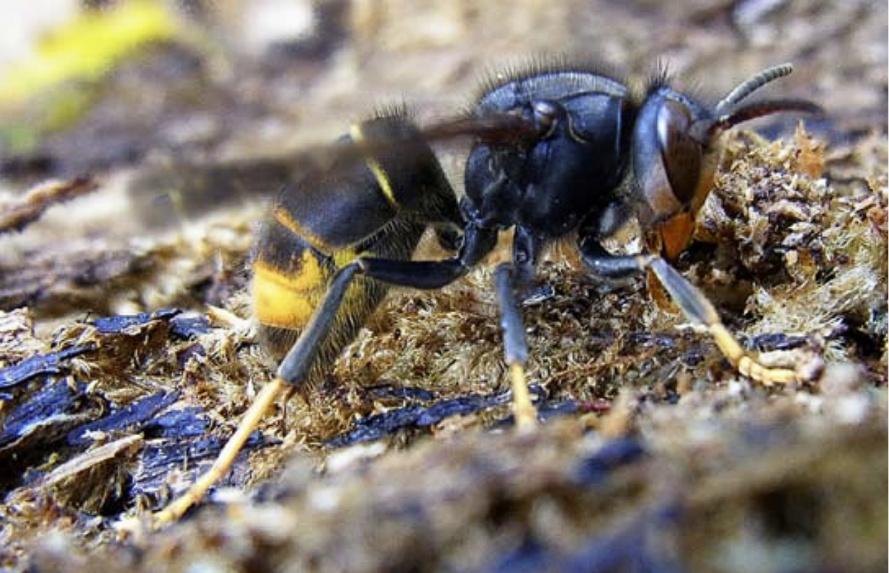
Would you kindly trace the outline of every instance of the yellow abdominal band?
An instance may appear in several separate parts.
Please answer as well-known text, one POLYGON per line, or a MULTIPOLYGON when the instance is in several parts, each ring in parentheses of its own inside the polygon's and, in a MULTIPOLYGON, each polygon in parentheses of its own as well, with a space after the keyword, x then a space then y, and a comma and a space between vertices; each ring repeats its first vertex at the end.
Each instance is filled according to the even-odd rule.
POLYGON ((260 324, 291 329, 300 329, 308 322, 318 305, 326 289, 328 278, 311 252, 307 250, 303 254, 301 267, 298 272, 288 275, 261 261, 254 262, 253 295, 254 313, 260 324))

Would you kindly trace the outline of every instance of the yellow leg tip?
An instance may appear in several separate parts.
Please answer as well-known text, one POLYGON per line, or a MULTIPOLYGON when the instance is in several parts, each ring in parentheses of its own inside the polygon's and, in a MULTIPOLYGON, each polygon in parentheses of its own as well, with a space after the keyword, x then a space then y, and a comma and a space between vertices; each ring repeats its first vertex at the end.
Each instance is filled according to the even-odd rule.
POLYGON ((709 329, 717 345, 723 354, 740 373, 766 386, 794 384, 803 382, 811 378, 800 371, 784 368, 775 368, 763 365, 755 358, 746 352, 729 332, 722 323, 710 324, 709 329))
POLYGON ((177 521, 194 505, 203 497, 205 492, 201 492, 199 498, 188 494, 192 491, 190 490, 186 494, 178 498, 172 502, 162 510, 151 515, 150 522, 152 529, 158 529, 177 521))
POLYGON ((510 372, 513 400, 512 408, 516 426, 519 431, 526 431, 535 428, 538 423, 537 410, 532 402, 525 377, 523 365, 519 364, 510 364, 510 372))
POLYGON ((250 435, 256 428, 264 415, 279 394, 288 386, 286 382, 276 377, 259 393, 239 424, 234 434, 230 437, 210 469, 203 475, 181 496, 172 502, 164 509, 155 513, 151 517, 151 527, 155 529, 179 520, 191 507, 199 502, 216 482, 227 474, 250 435))

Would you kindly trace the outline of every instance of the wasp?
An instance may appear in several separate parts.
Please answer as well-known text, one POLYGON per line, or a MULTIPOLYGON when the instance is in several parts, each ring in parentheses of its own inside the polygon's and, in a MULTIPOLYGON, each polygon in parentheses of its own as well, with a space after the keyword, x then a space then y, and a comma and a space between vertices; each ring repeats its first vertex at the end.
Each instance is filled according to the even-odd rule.
POLYGON ((595 70, 566 66, 542 66, 487 84, 467 116, 421 130, 403 109, 391 110, 354 125, 337 146, 336 160, 281 194, 259 237, 253 269, 254 308, 262 344, 280 362, 274 380, 265 386, 212 468, 180 498, 156 516, 156 524, 177 519, 223 475, 267 408, 285 388, 310 384, 353 338, 391 286, 436 290, 462 277, 494 249, 500 231, 514 229, 511 260, 496 266, 494 277, 517 427, 532 428, 538 421, 524 376, 528 353, 517 294, 530 283, 543 250, 554 241, 573 236, 581 258, 592 275, 611 280, 650 272, 691 322, 704 325, 728 360, 741 373, 764 384, 796 382, 808 376, 800 369, 767 368, 745 351, 727 330, 710 301, 670 265, 690 243, 696 216, 712 187, 722 134, 739 123, 779 112, 817 113, 818 107, 805 100, 774 99, 744 103, 753 92, 793 71, 790 64, 769 68, 740 83, 712 107, 673 88, 662 74, 641 93, 595 70), (459 136, 473 138, 464 173, 465 194, 459 201, 431 146, 435 140, 459 136), (602 244, 633 217, 644 232, 647 251, 637 255, 612 255, 602 244), (433 229, 443 244, 454 247, 452 256, 440 260, 412 261, 413 251, 426 230, 433 229))

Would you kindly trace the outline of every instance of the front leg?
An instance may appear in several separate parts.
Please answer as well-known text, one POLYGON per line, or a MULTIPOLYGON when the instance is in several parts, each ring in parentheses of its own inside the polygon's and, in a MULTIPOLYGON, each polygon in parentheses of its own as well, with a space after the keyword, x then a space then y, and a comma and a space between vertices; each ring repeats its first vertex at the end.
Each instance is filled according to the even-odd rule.
POLYGON ((714 306, 700 290, 692 284, 660 256, 647 254, 631 256, 617 256, 608 254, 596 241, 588 237, 579 242, 584 262, 596 276, 609 279, 621 279, 650 270, 657 278, 688 320, 707 328, 722 353, 740 373, 765 385, 794 383, 811 379, 813 374, 800 369, 771 368, 762 364, 752 355, 743 348, 725 326, 714 306))
POLYGON ((623 256, 613 255, 604 249, 597 240, 590 238, 581 239, 579 246, 583 261, 592 275, 598 279, 609 281, 622 281, 640 275, 646 268, 638 256, 623 256))

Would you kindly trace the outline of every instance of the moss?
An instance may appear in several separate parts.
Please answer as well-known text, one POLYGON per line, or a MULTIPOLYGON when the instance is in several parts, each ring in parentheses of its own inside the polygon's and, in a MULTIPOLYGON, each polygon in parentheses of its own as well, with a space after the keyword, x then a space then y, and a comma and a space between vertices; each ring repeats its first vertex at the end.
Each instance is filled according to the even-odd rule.
MULTIPOLYGON (((824 356, 829 361, 822 376, 810 385, 764 388, 733 371, 706 334, 679 327, 682 319, 655 304, 644 280, 613 288, 590 280, 570 243, 555 246, 539 269, 539 281, 553 290, 522 310, 530 347, 529 380, 545 390, 550 403, 569 402, 577 408, 527 435, 503 430, 507 404, 399 431, 371 444, 332 450, 325 441, 350 431, 358 418, 472 394, 495 395, 508 389, 491 268, 509 254, 508 242, 464 279, 438 292, 394 291, 314 391, 282 400, 259 429, 281 443, 252 452, 225 490, 169 529, 118 540, 109 523, 124 515, 143 514, 156 500, 127 489, 153 434, 126 431, 98 437, 89 449, 56 441, 15 473, 0 510, 0 562, 5 568, 171 572, 193 568, 326 571, 539 569, 639 558, 663 567, 734 571, 751 562, 773 570, 873 569, 886 562, 886 367, 887 193, 885 123, 864 134, 873 109, 846 102, 825 134, 800 128, 787 140, 771 141, 744 130, 729 135, 716 184, 696 229, 696 242, 676 265, 716 303, 730 330, 780 363, 824 356)), ((0 316, 0 355, 4 366, 73 345, 95 344, 95 350, 67 361, 59 375, 2 391, 2 420, 46 386, 80 382, 93 412, 127 406, 159 391, 178 390, 176 408, 201 410, 209 438, 228 436, 274 368, 256 345, 249 317, 247 264, 254 226, 264 209, 249 202, 228 210, 196 201, 200 216, 171 214, 159 229, 140 217, 147 208, 122 192, 114 172, 97 192, 9 237, 1 261, 5 307, 28 306, 0 316), (104 335, 88 322, 97 315, 127 314, 176 305, 209 319, 208 330, 181 339, 160 323, 104 335), (101 205, 114 205, 110 218, 96 220, 101 205)), ((397 92, 382 73, 385 52, 345 45, 327 73, 305 60, 273 73, 240 59, 237 75, 213 66, 215 83, 200 90, 214 101, 248 101, 253 119, 276 134, 296 132, 308 142, 320 127, 307 121, 313 114, 341 127, 343 107, 368 109, 367 93, 397 92), (304 123, 271 122, 266 100, 304 123), (355 91, 356 60, 367 69, 355 91)), ((688 23, 655 8, 614 10, 598 4, 592 31, 606 21, 622 36, 603 40, 603 52, 642 69, 657 43, 688 34, 688 23), (633 18, 657 17, 661 34, 647 34, 652 26, 610 24, 632 12, 633 18)), ((762 62, 755 47, 726 49, 726 33, 709 21, 692 32, 691 65, 735 71, 762 62)), ((849 98, 882 82, 879 68, 838 90, 839 74, 867 50, 845 49, 843 66, 797 66, 806 95, 849 98)), ((201 174, 212 173, 213 160, 249 151, 260 128, 226 113, 221 143, 176 139, 183 156, 210 157, 201 174)), ((423 69, 434 98, 447 96, 472 68, 459 46, 423 69)), ((586 4, 562 30, 534 34, 533 42, 585 36, 586 4)), ((858 46, 871 19, 860 19, 829 46, 858 46)), ((74 148, 105 148, 102 129, 77 131, 74 148)), ((177 107, 158 131, 203 124, 177 107)), ((128 91, 153 99, 156 77, 135 76, 128 91)), ((189 173, 163 168, 173 190, 187 186, 189 173)), ((474 9, 453 17, 490 22, 492 8, 474 9)), ((171 488, 191 479, 176 466, 166 475, 171 488)), ((225 168, 206 180, 214 188, 235 177, 225 168)), ((789 37, 794 53, 824 54, 789 37)), ((284 153, 273 164, 276 175, 293 160, 284 153)), ((536 8, 565 25, 547 3, 536 8)))

